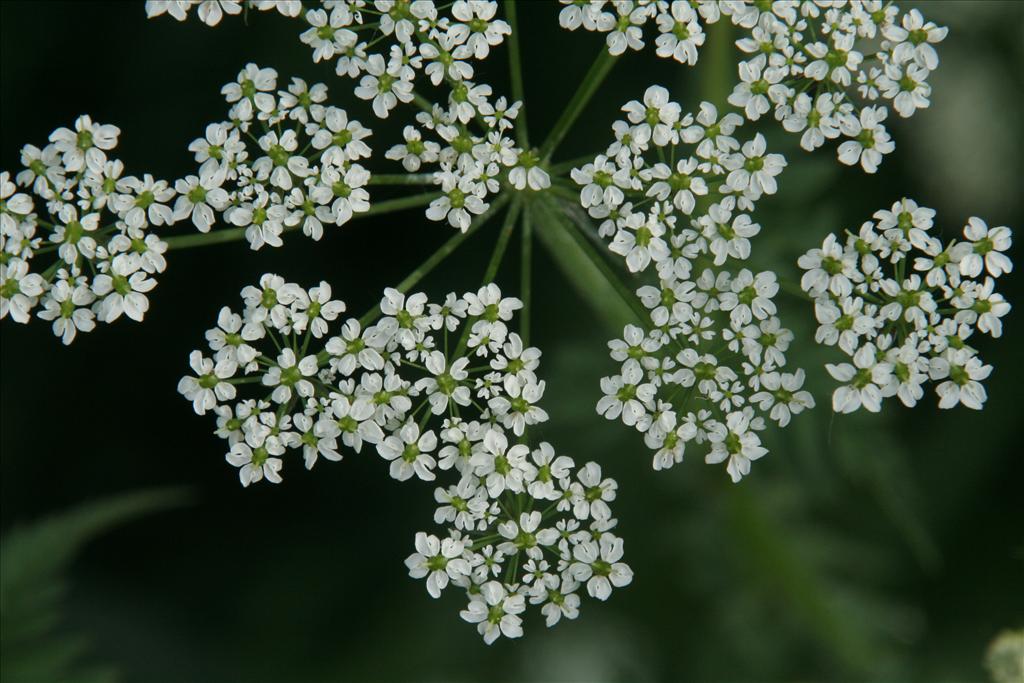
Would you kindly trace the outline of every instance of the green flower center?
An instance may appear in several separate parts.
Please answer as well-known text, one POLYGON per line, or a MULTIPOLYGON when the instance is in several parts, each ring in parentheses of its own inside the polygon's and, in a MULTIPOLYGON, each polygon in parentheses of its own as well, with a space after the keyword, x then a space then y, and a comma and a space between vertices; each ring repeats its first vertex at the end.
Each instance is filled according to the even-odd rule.
POLYGON ((825 57, 825 60, 831 69, 843 66, 847 63, 848 52, 841 50, 834 50, 828 52, 825 57))
POLYGON ((77 244, 84 234, 84 228, 80 222, 73 220, 67 224, 65 232, 65 242, 72 244, 77 244))
POLYGON ((359 426, 357 421, 353 417, 346 415, 336 421, 338 428, 345 433, 355 433, 359 426))
POLYGON ((679 172, 675 172, 668 178, 668 182, 673 191, 687 190, 691 187, 692 179, 689 175, 679 172))
POLYGON ((252 464, 257 467, 261 467, 269 457, 269 452, 263 446, 253 449, 252 454, 252 464))
POLYGON ((861 389, 871 383, 872 379, 872 375, 870 369, 859 369, 853 379, 852 384, 856 389, 861 389))
POLYGON ((125 296, 131 293, 132 289, 127 278, 121 275, 112 275, 112 284, 115 291, 120 295, 125 296))
POLYGON ((828 274, 833 276, 842 273, 843 269, 843 264, 840 260, 830 256, 827 256, 822 259, 822 267, 828 274))
POLYGON ((342 198, 348 198, 352 192, 352 188, 343 181, 340 180, 332 184, 332 191, 335 196, 342 198))
POLYGON ((974 252, 983 256, 994 250, 995 246, 992 240, 986 237, 974 244, 974 252))
POLYGON ((427 559, 426 566, 431 572, 436 571, 443 571, 446 567, 448 563, 448 559, 441 555, 439 555, 427 559))
POLYGON ((458 382, 449 374, 446 372, 438 376, 436 380, 439 389, 441 393, 450 397, 458 386, 458 382))
POLYGON ((145 209, 154 203, 155 199, 153 192, 149 190, 146 190, 140 193, 135 202, 135 206, 145 209))
POLYGON ((704 362, 700 362, 695 365, 694 369, 694 373, 697 378, 701 380, 705 380, 714 379, 716 372, 716 366, 710 363, 704 362))
POLYGON ((11 278, 4 282, 0 288, 0 293, 4 298, 9 299, 20 293, 20 288, 17 280, 11 278))
POLYGON ((296 366, 281 369, 281 384, 287 386, 292 386, 302 379, 302 374, 296 366))
POLYGON ((290 158, 290 154, 284 147, 279 144, 275 144, 270 147, 267 154, 271 159, 275 166, 285 166, 290 158))
POLYGON ((417 444, 413 443, 414 444, 407 444, 402 452, 401 457, 406 463, 413 463, 420 454, 420 450, 417 444))
POLYGON ((963 366, 950 365, 950 379, 958 385, 963 386, 967 384, 970 380, 969 374, 963 366))

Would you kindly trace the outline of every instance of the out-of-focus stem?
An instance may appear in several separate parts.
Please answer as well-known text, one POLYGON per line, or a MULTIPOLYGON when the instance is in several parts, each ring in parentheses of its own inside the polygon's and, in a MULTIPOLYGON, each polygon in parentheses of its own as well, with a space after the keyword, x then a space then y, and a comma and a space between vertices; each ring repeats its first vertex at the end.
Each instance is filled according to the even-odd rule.
MULTIPOLYGON (((503 194, 496 199, 486 211, 475 218, 465 232, 456 233, 444 243, 422 263, 400 282, 394 288, 405 294, 445 259, 467 239, 486 223, 507 204, 510 199, 509 194, 503 194)), ((360 325, 363 329, 374 322, 381 314, 379 306, 376 306, 359 319, 360 325)))
POLYGON ((607 52, 603 45, 597 58, 586 75, 541 148, 540 155, 542 162, 548 161, 561 142, 568 131, 580 115, 617 60, 607 52))
POLYGON ((434 178, 432 173, 421 173, 419 174, 377 174, 371 175, 368 185, 429 185, 434 184, 434 178))
POLYGON ((523 303, 523 308, 521 316, 520 333, 524 346, 528 346, 530 342, 532 303, 532 262, 533 240, 532 231, 533 225, 530 211, 528 207, 524 212, 521 241, 520 297, 523 303))
POLYGON ((515 130, 517 141, 520 147, 527 149, 529 144, 522 70, 522 62, 519 38, 519 28, 517 18, 517 5, 516 0, 508 0, 505 6, 507 20, 511 28, 509 39, 509 51, 511 86, 513 99, 523 103, 520 109, 515 122, 515 130))

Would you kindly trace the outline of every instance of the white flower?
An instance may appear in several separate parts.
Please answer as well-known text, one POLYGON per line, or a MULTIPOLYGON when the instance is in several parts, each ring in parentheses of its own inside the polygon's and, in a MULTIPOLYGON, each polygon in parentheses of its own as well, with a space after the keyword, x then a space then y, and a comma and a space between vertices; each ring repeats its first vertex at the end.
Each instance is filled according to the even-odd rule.
POLYGON ((747 411, 735 411, 727 414, 725 423, 717 422, 709 429, 708 437, 712 445, 712 449, 707 455, 704 461, 710 464, 718 463, 728 460, 727 471, 733 483, 737 483, 750 472, 751 462, 765 455, 768 450, 762 446, 754 429, 764 427, 756 427, 747 411))
POLYGON ((242 485, 246 487, 265 478, 272 483, 281 483, 282 479, 279 473, 283 465, 282 460, 277 456, 283 454, 283 447, 278 439, 261 437, 250 431, 245 441, 234 444, 226 457, 227 462, 236 467, 240 467, 239 476, 242 485))
POLYGON ((24 324, 30 319, 30 311, 38 301, 38 297, 45 291, 46 283, 40 275, 35 273, 29 273, 29 264, 21 259, 13 259, 8 262, 0 264, 0 319, 6 318, 9 313, 14 321, 24 324))
POLYGON ((69 345, 75 338, 78 331, 89 332, 95 328, 95 314, 87 307, 95 300, 95 296, 85 283, 83 278, 72 280, 64 270, 58 273, 59 278, 45 294, 42 300, 43 310, 38 314, 41 319, 53 320, 52 329, 55 335, 61 337, 62 343, 69 345))
POLYGON ((784 157, 778 154, 766 154, 766 143, 764 138, 759 132, 752 140, 744 144, 739 155, 734 155, 730 163, 734 166, 726 179, 731 188, 742 191, 750 200, 756 200, 763 194, 774 194, 777 190, 777 183, 774 177, 781 173, 786 164, 784 157))
POLYGON ((140 259, 128 254, 117 254, 110 263, 108 272, 97 275, 93 280, 92 289, 99 298, 95 306, 97 316, 105 322, 110 323, 120 317, 122 313, 134 320, 141 322, 149 306, 149 302, 145 294, 153 289, 156 284, 155 280, 147 277, 147 273, 140 269, 140 259))
POLYGON ((572 486, 573 502, 573 513, 576 518, 582 520, 590 518, 597 520, 606 520, 611 518, 611 512, 608 503, 615 500, 617 488, 617 483, 612 478, 602 478, 602 472, 598 463, 590 462, 583 466, 577 474, 578 482, 572 486))
POLYGON ((64 127, 56 129, 49 137, 50 142, 54 143, 54 149, 62 155, 62 165, 68 172, 79 172, 88 165, 94 168, 103 166, 107 160, 104 152, 116 147, 120 129, 114 125, 94 123, 87 114, 76 118, 73 131, 64 127))
POLYGON ((218 170, 209 170, 200 177, 190 175, 176 181, 175 189, 178 194, 173 211, 173 220, 177 221, 189 217, 200 232, 208 232, 215 221, 214 211, 225 211, 230 201, 230 196, 221 186, 224 179, 218 170))
POLYGON ((471 401, 471 395, 469 387, 461 383, 468 378, 467 367, 470 359, 466 357, 458 358, 449 365, 444 354, 439 351, 432 351, 424 358, 424 365, 434 376, 421 379, 416 385, 417 389, 425 393, 431 406, 431 411, 436 415, 444 414, 448 409, 450 400, 460 406, 469 406, 471 401))
POLYGON ((620 588, 630 584, 634 575, 629 566, 619 561, 623 555, 623 543, 621 539, 611 534, 606 533, 601 535, 599 540, 591 540, 580 543, 573 548, 573 562, 568 569, 575 581, 586 582, 587 590, 589 595, 603 601, 611 595, 612 587, 620 588))
POLYGON ((997 278, 1004 273, 1012 272, 1012 263, 1005 253, 1010 247, 1012 242, 1010 229, 1004 226, 989 229, 985 221, 976 217, 970 217, 964 229, 964 236, 972 242, 956 249, 956 253, 959 257, 959 268, 961 275, 968 277, 976 277, 981 274, 983 265, 990 275, 997 278))
POLYGON ((413 98, 411 81, 405 80, 395 73, 393 67, 386 66, 382 56, 373 53, 367 60, 365 66, 366 73, 354 91, 356 96, 365 100, 371 100, 374 113, 380 118, 387 118, 391 110, 395 108, 398 102, 410 102, 413 98))
POLYGON ((439 598, 442 590, 447 586, 450 580, 457 581, 470 574, 471 568, 468 562, 462 558, 464 543, 461 539, 449 537, 439 540, 436 536, 418 532, 415 537, 416 552, 404 560, 411 577, 417 579, 425 577, 428 593, 435 598, 439 598))
POLYGON ((542 399, 546 383, 542 380, 538 381, 534 378, 525 380, 515 376, 506 376, 504 383, 505 396, 498 396, 491 399, 488 404, 490 408, 505 427, 510 429, 518 436, 523 435, 527 426, 548 420, 547 412, 535 404, 542 399))
POLYGON ((614 253, 624 256, 628 269, 632 272, 644 271, 651 262, 659 263, 670 257, 670 248, 663 238, 666 229, 659 209, 655 208, 648 214, 635 213, 621 223, 622 227, 616 234, 609 248, 614 253))
POLYGON ((685 2, 672 2, 669 6, 669 11, 660 13, 656 17, 658 28, 661 34, 655 41, 657 46, 656 54, 660 57, 673 57, 677 62, 695 65, 698 58, 698 47, 704 44, 705 36, 693 7, 685 2))
POLYGON ((401 161, 403 168, 410 173, 418 171, 423 163, 430 163, 435 162, 439 159, 440 145, 433 141, 423 141, 421 132, 413 126, 406 125, 403 130, 404 144, 395 145, 385 153, 385 157, 392 160, 401 161))
POLYGON ((469 228, 473 215, 480 215, 490 206, 476 193, 480 191, 476 182, 469 175, 458 176, 450 170, 443 170, 434 174, 440 185, 444 194, 430 204, 426 212, 427 219, 438 221, 448 220, 449 224, 463 232, 469 228))
POLYGON ((876 172, 883 155, 893 152, 895 146, 885 128, 881 123, 886 117, 886 110, 881 107, 864 107, 861 111, 859 119, 852 117, 841 118, 841 129, 844 134, 855 139, 841 143, 838 149, 838 157, 841 162, 848 165, 856 165, 859 161, 864 170, 869 173, 876 172))
POLYGON ((525 481, 536 476, 536 469, 527 461, 531 449, 520 443, 509 448, 507 437, 497 429, 489 429, 482 439, 482 448, 476 451, 470 459, 469 463, 476 475, 482 478, 483 483, 492 498, 496 498, 505 491, 520 492, 524 490, 525 481))
POLYGON ((455 45, 465 44, 476 59, 483 60, 489 55, 490 48, 502 44, 505 35, 511 35, 511 28, 507 22, 495 18, 498 3, 469 0, 456 0, 451 9, 452 17, 458 21, 450 23, 447 35, 455 45))
POLYGON ((643 382, 643 372, 639 363, 633 359, 627 359, 623 365, 621 375, 603 378, 601 382, 601 388, 605 395, 597 404, 597 412, 607 419, 614 420, 620 417, 627 426, 643 425, 648 411, 653 408, 653 397, 656 389, 652 384, 643 382))
POLYGON ((847 384, 836 389, 833 394, 833 410, 838 413, 852 413, 862 406, 870 412, 880 412, 883 397, 893 395, 895 389, 892 385, 892 365, 879 357, 876 346, 872 343, 867 343, 858 349, 853 358, 853 365, 847 363, 837 364, 825 364, 829 373, 836 380, 847 384))
POLYGON ((519 638, 522 634, 521 620, 518 615, 525 610, 525 601, 523 596, 515 593, 510 594, 502 584, 496 581, 489 581, 479 587, 479 593, 471 595, 468 607, 459 614, 469 623, 475 623, 479 632, 484 638, 485 643, 492 644, 499 636, 503 635, 508 638, 519 638))
POLYGON ((432 470, 436 465, 436 461, 430 453, 434 450, 437 444, 437 439, 433 431, 427 431, 421 435, 419 428, 415 422, 407 422, 393 435, 387 437, 377 445, 378 453, 386 460, 391 461, 390 472, 391 476, 400 481, 408 480, 414 475, 424 481, 432 481, 437 477, 432 470))
POLYGON ((273 401, 280 404, 285 403, 293 397, 293 390, 301 397, 309 398, 314 392, 314 385, 308 378, 315 375, 318 367, 316 356, 309 355, 299 359, 292 348, 284 348, 276 360, 276 365, 269 368, 262 378, 262 385, 269 387, 274 387, 271 397, 273 401))
POLYGON ((216 407, 218 403, 233 400, 236 394, 235 386, 226 381, 234 376, 237 367, 231 359, 223 359, 215 363, 212 359, 204 358, 201 351, 195 350, 190 355, 190 366, 197 376, 185 376, 179 381, 178 390, 186 399, 192 401, 196 414, 201 415, 216 407))
POLYGON ((740 62, 739 67, 740 81, 728 98, 729 104, 743 109, 747 118, 752 121, 756 121, 770 110, 772 101, 784 95, 786 88, 781 82, 786 76, 785 70, 774 66, 768 66, 766 55, 759 55, 751 60, 740 62))
POLYGON ((940 399, 939 408, 948 409, 960 404, 972 409, 981 410, 988 396, 980 381, 988 378, 992 370, 992 366, 983 364, 977 356, 973 356, 967 349, 958 349, 950 348, 941 356, 934 357, 930 363, 929 374, 932 380, 945 380, 936 387, 936 392, 940 399))

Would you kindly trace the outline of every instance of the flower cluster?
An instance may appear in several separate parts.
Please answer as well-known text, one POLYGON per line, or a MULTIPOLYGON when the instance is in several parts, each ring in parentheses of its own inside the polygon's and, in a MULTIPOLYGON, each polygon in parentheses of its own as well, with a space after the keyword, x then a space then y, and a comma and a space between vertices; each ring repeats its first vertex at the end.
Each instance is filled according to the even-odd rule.
POLYGON ((12 180, 9 172, 0 173, 0 319, 9 316, 16 322, 27 323, 36 307, 38 317, 52 322, 53 333, 69 345, 79 332, 93 331, 97 321, 111 323, 123 315, 141 322, 150 304, 146 295, 157 284, 153 276, 164 271, 166 244, 149 230, 154 226, 170 226, 175 220, 171 205, 176 191, 165 182, 146 174, 141 177, 123 175, 125 165, 107 154, 116 147, 120 131, 116 126, 97 123, 84 114, 75 121, 73 129, 57 128, 42 149, 28 144, 21 151, 22 170, 12 180))
POLYGON ((1013 270, 1006 252, 1011 244, 1011 230, 1006 227, 989 228, 983 220, 971 216, 963 230, 963 240, 944 243, 933 231, 934 210, 917 205, 912 199, 902 199, 887 210, 880 210, 855 233, 849 232, 844 240, 829 234, 820 249, 812 249, 798 260, 805 272, 800 285, 814 300, 817 322, 816 342, 838 347, 853 363, 827 364, 826 369, 842 385, 833 392, 833 410, 845 414, 862 408, 878 413, 885 398, 896 396, 905 406, 912 407, 922 398, 926 381, 935 382, 940 408, 951 408, 959 404, 981 410, 987 397, 982 383, 993 369, 981 361, 977 351, 967 343, 975 330, 993 337, 1002 336, 1002 319, 1011 307, 995 289, 995 279, 1013 270))
POLYGON ((944 39, 948 30, 925 20, 917 8, 903 13, 895 4, 881 0, 813 2, 742 2, 723 0, 695 3, 687 1, 621 0, 614 1, 560 0, 565 5, 558 20, 569 31, 578 28, 607 33, 607 48, 612 55, 644 48, 643 27, 649 23, 657 26, 656 55, 693 65, 706 38, 703 27, 726 17, 745 34, 735 45, 749 57, 739 63, 738 82, 728 100, 754 122, 770 111, 788 132, 801 133, 801 146, 809 152, 823 145, 826 139, 848 138, 838 146, 838 159, 846 165, 860 165, 867 172, 874 173, 883 156, 895 147, 883 123, 889 114, 887 100, 904 119, 928 106, 931 89, 927 79, 939 64, 935 45, 944 39))
POLYGON ((761 230, 747 213, 763 195, 777 192, 777 177, 787 164, 783 156, 766 152, 765 138, 759 133, 742 144, 735 137, 744 120, 733 112, 720 117, 712 103, 702 102, 696 115, 683 112, 680 105, 670 100, 668 91, 659 85, 647 88, 642 102, 634 100, 623 106, 629 120, 613 123, 614 142, 595 161, 571 172, 572 179, 581 186, 580 201, 591 217, 600 221, 599 235, 612 238, 610 249, 624 257, 630 272, 644 271, 652 262, 660 269, 671 270, 680 255, 691 259, 699 252, 709 252, 718 267, 729 258, 746 259, 750 252, 750 239, 761 230))
POLYGON ((901 117, 907 118, 930 104, 931 87, 927 79, 938 66, 938 57, 933 45, 944 39, 948 30, 925 20, 917 8, 902 14, 896 5, 880 0, 857 1, 846 3, 829 3, 827 8, 811 3, 772 3, 769 11, 748 10, 733 15, 734 22, 751 30, 750 36, 737 41, 737 46, 751 57, 739 64, 740 81, 729 98, 729 103, 741 108, 752 121, 771 110, 787 131, 801 134, 801 146, 809 152, 823 145, 826 139, 847 138, 837 147, 838 161, 851 166, 859 164, 866 172, 874 174, 883 156, 896 148, 884 125, 889 113, 887 100, 901 117))
POLYGON ((681 63, 693 65, 698 61, 698 50, 705 42, 704 26, 717 22, 724 12, 729 13, 737 3, 722 2, 714 0, 695 3, 687 0, 571 0, 559 0, 564 6, 559 15, 559 24, 570 32, 582 28, 588 31, 606 33, 606 43, 609 54, 617 56, 628 50, 639 51, 645 47, 644 26, 653 26, 658 34, 655 39, 656 53, 659 57, 674 59, 681 63))
POLYGON ((579 467, 544 441, 534 449, 527 445, 528 427, 547 420, 547 413, 537 405, 546 386, 536 375, 541 352, 524 344, 508 325, 522 303, 490 284, 460 297, 452 292, 440 303, 430 303, 424 294, 407 295, 386 289, 377 322, 364 328, 356 319, 340 320, 345 308, 325 282, 308 290, 267 273, 257 286, 242 290, 245 307, 240 315, 225 307, 207 336, 210 356, 197 349, 189 358, 194 374, 181 378, 179 389, 200 415, 212 410, 217 416, 217 435, 228 441, 227 461, 238 468, 243 486, 263 479, 279 483, 285 454, 300 451, 309 469, 321 458, 340 461, 342 445, 360 453, 365 444, 374 447, 395 479, 433 481, 449 471, 455 477, 435 490, 435 523, 445 526, 442 535, 416 534, 416 552, 405 561, 413 578, 425 578, 428 592, 436 598, 449 584, 466 590, 468 604, 462 616, 477 626, 485 641, 522 635, 520 615, 527 602, 539 606, 549 625, 577 616, 581 590, 601 600, 633 578, 629 567, 622 563, 622 541, 611 532, 617 524, 608 505, 615 498, 617 486, 594 462, 579 467), (240 399, 237 386, 261 386, 261 397, 240 399), (326 339, 322 352, 309 352, 311 339, 326 339), (327 337, 331 325, 340 323, 340 334, 327 337))
MULTIPOLYGON (((498 192, 503 181, 518 190, 539 190, 549 187, 550 179, 534 152, 517 146, 510 133, 522 103, 509 103, 504 96, 493 99, 490 85, 474 82, 474 63, 488 57, 492 48, 501 44, 511 30, 507 22, 496 18, 497 2, 480 0, 459 0, 442 8, 425 0, 375 0, 371 3, 362 1, 328 2, 307 9, 300 17, 307 26, 299 38, 313 50, 313 61, 334 61, 337 74, 357 81, 354 95, 371 103, 374 115, 386 119, 399 104, 415 102, 423 109, 403 131, 403 140, 386 151, 385 158, 400 162, 407 172, 416 172, 431 167, 435 169, 426 181, 440 187, 441 196, 427 207, 426 217, 466 231, 473 217, 489 208, 488 197, 498 192), (432 103, 413 91, 418 78, 444 90, 432 103)), ((150 16, 164 12, 162 6, 150 8, 150 16)))
POLYGON ((637 429, 653 452, 653 468, 663 470, 682 460, 687 443, 707 444, 706 462, 727 462, 727 471, 734 482, 749 472, 750 462, 767 453, 756 433, 766 427, 766 417, 785 427, 792 415, 815 405, 809 393, 802 390, 803 372, 784 373, 785 355, 793 334, 781 326, 773 299, 779 288, 774 273, 722 268, 728 261, 742 261, 750 256, 750 239, 761 230, 747 213, 762 195, 776 192, 776 177, 786 165, 781 155, 767 153, 761 134, 742 144, 734 136, 744 119, 733 113, 720 118, 712 104, 704 102, 696 116, 684 113, 662 86, 651 86, 641 102, 632 101, 623 108, 629 120, 614 123, 615 142, 595 162, 573 171, 573 179, 583 187, 579 199, 591 216, 600 220, 599 234, 612 238, 610 249, 623 257, 630 272, 655 268, 660 285, 642 287, 637 293, 651 318, 646 327, 626 326, 623 339, 610 342, 612 359, 622 363, 620 374, 602 379, 598 413, 637 429))
MULTIPOLYGON (((197 14, 200 20, 209 26, 216 26, 225 15, 237 15, 243 12, 243 0, 146 0, 145 9, 149 18, 167 14, 178 21, 184 21, 193 7, 197 7, 197 14)), ((297 17, 302 9, 302 0, 245 0, 244 4, 245 8, 263 11, 275 9, 281 14, 288 17, 297 17)))
POLYGON ((357 162, 372 153, 365 140, 372 133, 339 108, 325 104, 328 89, 320 82, 309 87, 303 80, 295 77, 285 90, 277 90, 277 72, 249 63, 222 91, 231 107, 228 121, 207 125, 204 136, 193 141, 189 147, 200 165, 196 175, 190 175, 176 182, 179 197, 175 206, 176 218, 190 217, 197 230, 208 233, 219 212, 226 223, 245 228, 245 236, 252 249, 281 246, 283 231, 301 228, 302 232, 316 241, 322 237, 324 225, 341 225, 370 208, 367 186, 371 174, 357 162))

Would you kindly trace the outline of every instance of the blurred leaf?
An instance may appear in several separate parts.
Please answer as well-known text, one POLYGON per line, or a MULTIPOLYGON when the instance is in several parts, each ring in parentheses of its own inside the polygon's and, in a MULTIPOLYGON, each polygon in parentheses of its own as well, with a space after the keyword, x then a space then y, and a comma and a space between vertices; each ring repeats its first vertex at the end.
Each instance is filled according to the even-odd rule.
POLYGON ((113 670, 80 665, 79 659, 85 650, 85 644, 80 638, 55 633, 60 617, 60 601, 66 588, 63 574, 70 562, 84 544, 115 525, 146 513, 180 504, 185 496, 181 489, 158 489, 128 494, 91 503, 11 531, 0 542, 0 677, 6 683, 38 683, 50 681, 65 683, 102 683, 116 679, 113 670))

